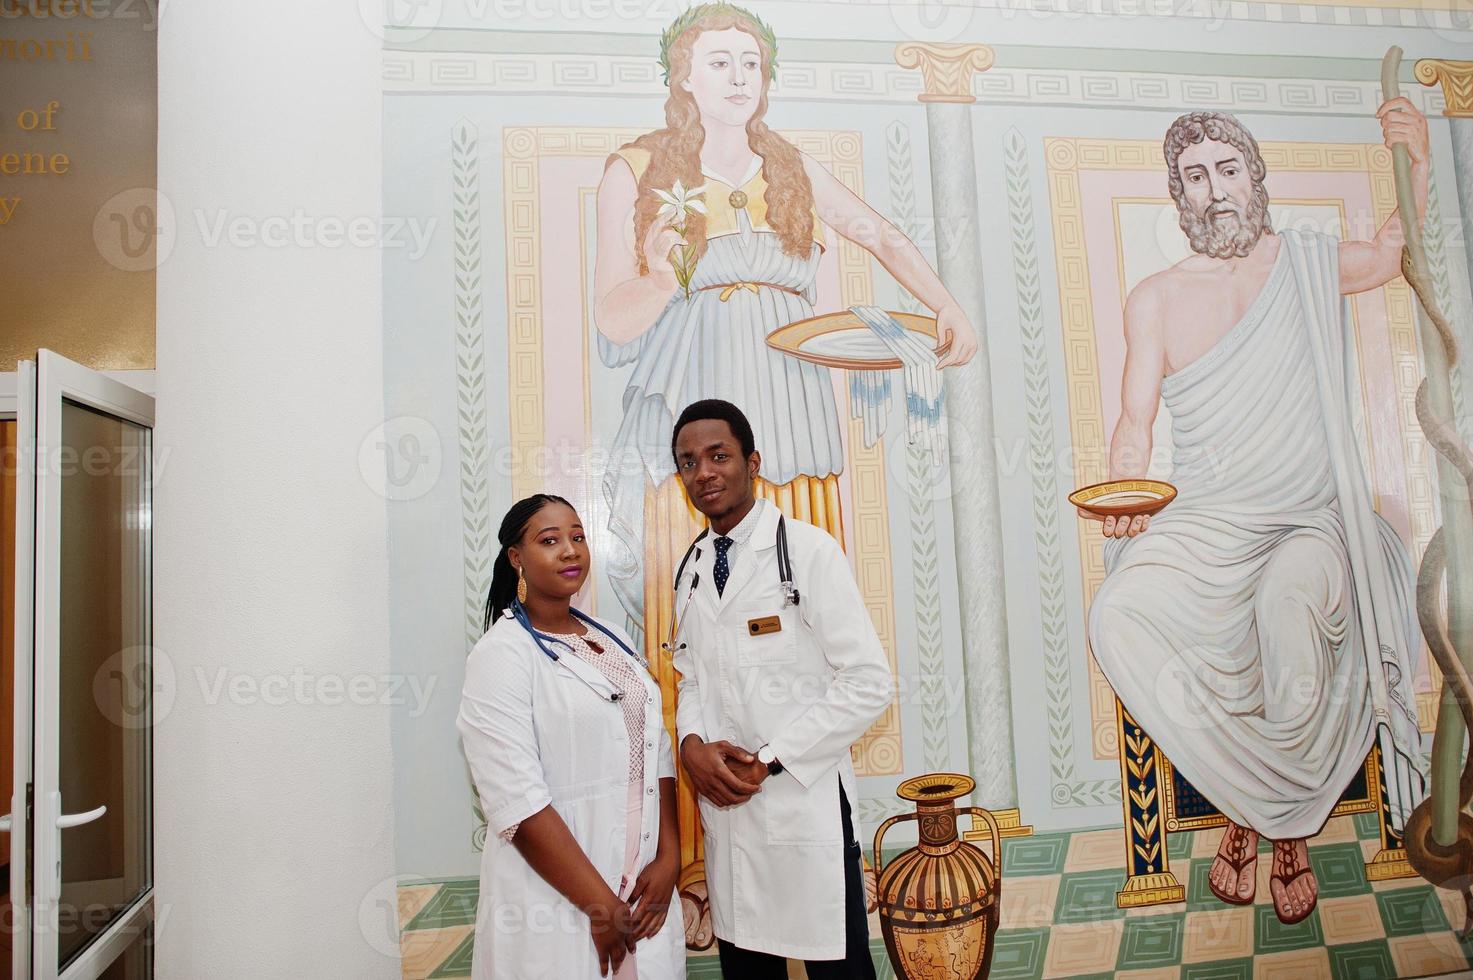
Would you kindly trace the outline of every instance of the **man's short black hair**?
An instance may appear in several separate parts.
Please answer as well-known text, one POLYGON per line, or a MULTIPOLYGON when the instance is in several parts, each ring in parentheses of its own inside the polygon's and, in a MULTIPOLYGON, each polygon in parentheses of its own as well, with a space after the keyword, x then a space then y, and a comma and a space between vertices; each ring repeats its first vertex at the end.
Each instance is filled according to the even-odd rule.
POLYGON ((755 451, 755 439, 750 423, 744 414, 735 404, 719 399, 706 399, 689 404, 681 413, 673 429, 671 447, 672 459, 675 455, 676 442, 683 427, 690 423, 705 420, 716 420, 725 421, 741 447, 743 458, 749 458, 755 451))

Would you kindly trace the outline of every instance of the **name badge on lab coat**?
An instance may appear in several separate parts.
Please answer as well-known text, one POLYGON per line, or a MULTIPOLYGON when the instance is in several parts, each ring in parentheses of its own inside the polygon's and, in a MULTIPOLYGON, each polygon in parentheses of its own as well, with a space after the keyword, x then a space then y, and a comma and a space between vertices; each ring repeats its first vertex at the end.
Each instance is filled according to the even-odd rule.
POLYGON ((782 631, 782 625, 780 616, 770 616, 750 619, 746 622, 750 636, 761 636, 782 631))

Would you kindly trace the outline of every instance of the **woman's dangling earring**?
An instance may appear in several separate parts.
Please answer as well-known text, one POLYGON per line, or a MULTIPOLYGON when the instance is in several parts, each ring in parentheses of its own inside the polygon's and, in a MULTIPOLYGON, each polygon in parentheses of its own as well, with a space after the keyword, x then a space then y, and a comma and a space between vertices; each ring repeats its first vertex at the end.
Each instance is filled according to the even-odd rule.
POLYGON ((527 599, 527 587, 524 575, 524 571, 522 567, 518 567, 518 581, 516 593, 519 602, 525 603, 527 599))

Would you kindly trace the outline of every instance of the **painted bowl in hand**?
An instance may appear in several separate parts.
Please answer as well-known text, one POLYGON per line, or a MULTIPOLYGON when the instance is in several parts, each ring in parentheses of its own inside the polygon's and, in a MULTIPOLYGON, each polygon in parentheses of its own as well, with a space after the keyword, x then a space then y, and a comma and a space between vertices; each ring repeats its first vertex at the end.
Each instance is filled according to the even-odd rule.
MULTIPOLYGON (((768 346, 783 353, 832 369, 859 370, 893 370, 903 368, 903 363, 853 311, 844 310, 795 321, 777 329, 767 336, 768 346)), ((938 327, 935 317, 891 311, 890 315, 904 328, 920 336, 930 347, 935 343, 938 327)), ((950 347, 949 343, 936 351, 938 357, 944 355, 950 347)))
POLYGON ((1077 489, 1068 496, 1069 501, 1088 515, 1091 519, 1102 520, 1108 517, 1130 517, 1156 514, 1177 496, 1177 489, 1169 483, 1157 480, 1133 479, 1102 482, 1077 489))

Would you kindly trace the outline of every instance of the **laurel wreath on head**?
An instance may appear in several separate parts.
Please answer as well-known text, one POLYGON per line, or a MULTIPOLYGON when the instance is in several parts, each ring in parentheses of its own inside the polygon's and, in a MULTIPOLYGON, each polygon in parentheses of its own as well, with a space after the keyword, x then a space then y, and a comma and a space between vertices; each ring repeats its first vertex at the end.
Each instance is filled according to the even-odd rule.
POLYGON ((715 14, 730 14, 747 20, 756 28, 767 50, 767 63, 765 67, 769 78, 773 78, 777 65, 776 58, 777 42, 773 29, 756 14, 744 8, 728 2, 709 2, 690 7, 683 13, 666 29, 661 38, 659 64, 663 70, 665 85, 669 86, 670 60, 670 49, 679 37, 704 17, 715 14))

